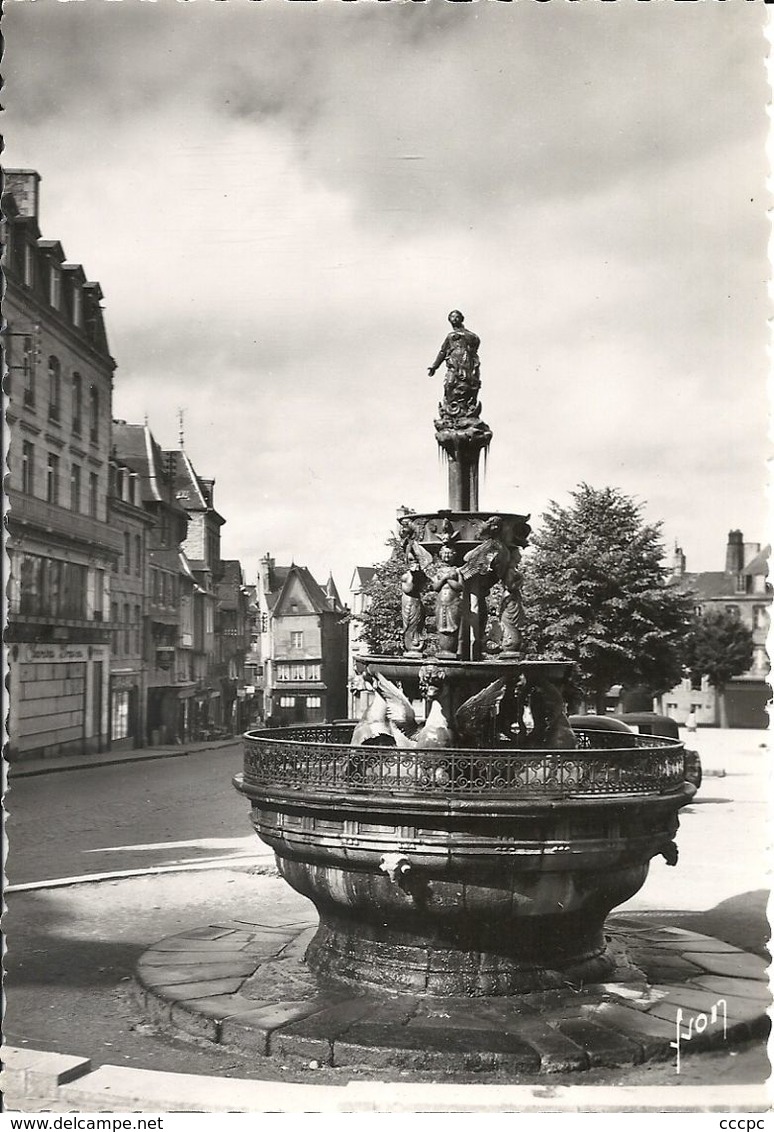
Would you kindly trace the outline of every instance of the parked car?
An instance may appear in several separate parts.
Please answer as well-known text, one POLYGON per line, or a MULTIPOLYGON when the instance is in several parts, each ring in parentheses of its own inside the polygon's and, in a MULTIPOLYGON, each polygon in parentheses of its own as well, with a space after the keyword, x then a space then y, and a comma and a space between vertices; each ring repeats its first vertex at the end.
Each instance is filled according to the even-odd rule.
MULTIPOLYGON (((617 715, 574 715, 569 717, 571 728, 586 731, 611 731, 620 732, 622 736, 620 743, 622 747, 635 745, 635 734, 661 736, 679 741, 679 726, 674 719, 651 712, 636 712, 617 715), (630 736, 629 740, 623 739, 624 734, 630 736)), ((690 783, 698 790, 702 780, 702 771, 700 757, 697 751, 684 749, 684 770, 685 780, 690 783)))
MULTIPOLYGON (((633 713, 624 713, 617 717, 628 726, 640 734, 662 736, 679 740, 680 736, 679 727, 677 721, 669 717, 650 712, 637 712, 633 713)), ((684 755, 685 779, 699 789, 702 779, 702 771, 700 757, 697 751, 685 748, 684 755)))

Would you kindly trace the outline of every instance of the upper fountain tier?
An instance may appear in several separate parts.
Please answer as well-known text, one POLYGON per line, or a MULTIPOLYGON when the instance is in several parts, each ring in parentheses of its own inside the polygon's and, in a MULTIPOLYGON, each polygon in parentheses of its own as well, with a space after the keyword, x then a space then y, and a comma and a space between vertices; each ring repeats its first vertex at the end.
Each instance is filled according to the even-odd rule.
POLYGON ((478 350, 480 338, 464 326, 464 317, 460 311, 454 309, 448 316, 452 328, 442 344, 437 356, 428 372, 432 376, 444 361, 446 366, 443 400, 439 404, 439 415, 435 422, 436 439, 448 462, 449 478, 449 509, 456 511, 478 511, 479 463, 482 450, 487 450, 492 437, 492 431, 481 419, 481 404, 478 398, 481 383, 478 350))

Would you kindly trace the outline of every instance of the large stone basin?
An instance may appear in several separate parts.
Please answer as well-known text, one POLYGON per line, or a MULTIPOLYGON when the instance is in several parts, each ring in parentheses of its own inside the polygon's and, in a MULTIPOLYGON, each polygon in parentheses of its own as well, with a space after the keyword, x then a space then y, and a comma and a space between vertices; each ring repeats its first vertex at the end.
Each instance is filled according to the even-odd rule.
POLYGON ((576 750, 431 750, 349 746, 353 724, 292 727, 247 733, 244 772, 235 778, 235 787, 251 801, 254 830, 274 850, 281 875, 316 906, 321 921, 306 960, 319 975, 364 985, 436 995, 505 995, 602 979, 612 967, 605 949, 604 923, 608 912, 640 890, 654 855, 672 856, 679 811, 696 791, 685 779, 683 744, 658 737, 578 730, 576 750))

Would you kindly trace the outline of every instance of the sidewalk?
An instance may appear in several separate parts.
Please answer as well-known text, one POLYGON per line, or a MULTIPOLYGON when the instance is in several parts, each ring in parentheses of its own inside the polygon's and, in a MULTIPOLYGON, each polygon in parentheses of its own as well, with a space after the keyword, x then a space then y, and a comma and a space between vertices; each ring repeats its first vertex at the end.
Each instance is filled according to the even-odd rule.
POLYGON ((45 758, 35 758, 6 763, 9 778, 18 778, 72 770, 88 769, 125 763, 140 762, 156 759, 179 757, 210 750, 215 751, 242 743, 241 735, 222 739, 217 739, 115 751, 96 752, 91 755, 80 754, 45 758))

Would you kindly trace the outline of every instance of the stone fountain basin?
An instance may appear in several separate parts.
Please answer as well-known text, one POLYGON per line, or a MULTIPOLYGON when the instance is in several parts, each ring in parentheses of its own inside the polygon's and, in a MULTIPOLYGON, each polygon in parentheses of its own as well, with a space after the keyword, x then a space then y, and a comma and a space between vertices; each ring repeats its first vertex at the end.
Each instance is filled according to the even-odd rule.
POLYGON ((569 751, 441 750, 349 747, 353 724, 254 731, 245 737, 245 767, 234 786, 250 800, 255 831, 275 852, 280 875, 316 905, 321 922, 306 959, 318 974, 369 986, 409 989, 417 993, 467 995, 511 994, 603 977, 608 969, 603 928, 608 911, 634 895, 644 883, 651 858, 669 847, 679 824, 677 814, 696 791, 685 779, 682 743, 651 736, 635 736, 636 747, 616 747, 616 732, 578 732, 578 744, 606 744, 569 751))

